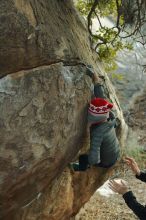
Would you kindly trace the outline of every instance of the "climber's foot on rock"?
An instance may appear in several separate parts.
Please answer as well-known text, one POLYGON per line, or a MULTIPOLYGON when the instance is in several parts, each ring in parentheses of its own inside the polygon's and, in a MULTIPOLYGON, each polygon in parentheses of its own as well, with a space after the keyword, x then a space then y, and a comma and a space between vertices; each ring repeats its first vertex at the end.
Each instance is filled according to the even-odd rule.
POLYGON ((77 163, 71 163, 70 162, 69 167, 72 171, 80 171, 79 168, 79 164, 77 163))

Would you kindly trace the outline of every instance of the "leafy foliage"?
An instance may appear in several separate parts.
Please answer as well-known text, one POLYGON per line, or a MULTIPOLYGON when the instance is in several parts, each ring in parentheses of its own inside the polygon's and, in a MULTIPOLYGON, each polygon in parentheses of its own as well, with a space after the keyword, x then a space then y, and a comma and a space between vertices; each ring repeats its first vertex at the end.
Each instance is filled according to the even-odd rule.
MULTIPOLYGON (((118 51, 127 48, 125 49, 131 50, 132 48, 132 43, 130 43, 126 40, 124 39, 126 38, 123 34, 124 29, 126 26, 127 18, 125 15, 125 5, 123 5, 123 0, 78 0, 77 5, 77 7, 83 16, 87 17, 88 25, 88 29, 91 36, 92 44, 94 48, 98 54, 100 59, 106 64, 106 69, 107 71, 114 70, 118 67, 117 66, 114 60, 118 51), (110 18, 113 22, 113 27, 108 27, 103 25, 101 21, 101 18, 105 18, 106 17, 110 18), (93 28, 92 27, 93 22, 92 20, 96 17, 99 24, 99 29, 93 32, 93 28)), ((126 30, 127 37, 132 36, 140 29, 135 29, 130 35, 126 30)), ((138 28, 137 27, 139 23, 136 23, 136 28, 138 28)), ((139 9, 140 11, 140 5, 138 5, 139 9)), ((128 7, 127 4, 126 7, 128 7)))
POLYGON ((89 2, 81 0, 78 0, 77 5, 77 7, 81 13, 83 15, 87 16, 88 15, 93 3, 93 1, 89 2))

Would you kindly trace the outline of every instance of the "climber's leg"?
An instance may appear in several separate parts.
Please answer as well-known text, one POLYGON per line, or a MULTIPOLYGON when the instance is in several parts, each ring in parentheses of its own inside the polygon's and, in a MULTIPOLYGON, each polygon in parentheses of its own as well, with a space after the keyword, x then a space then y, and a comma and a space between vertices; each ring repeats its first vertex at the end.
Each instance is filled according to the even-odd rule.
POLYGON ((88 155, 87 154, 83 154, 79 156, 79 163, 73 163, 71 164, 71 168, 75 171, 85 171, 89 168, 88 159, 88 155))
POLYGON ((79 156, 79 168, 82 172, 83 171, 87 170, 89 164, 88 163, 88 155, 87 154, 83 154, 79 156))

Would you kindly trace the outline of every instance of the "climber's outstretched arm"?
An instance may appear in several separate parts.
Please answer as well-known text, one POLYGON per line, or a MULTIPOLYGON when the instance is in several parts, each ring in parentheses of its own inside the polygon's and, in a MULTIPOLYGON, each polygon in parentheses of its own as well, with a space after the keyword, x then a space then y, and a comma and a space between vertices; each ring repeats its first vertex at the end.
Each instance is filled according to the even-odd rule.
POLYGON ((91 78, 94 85, 94 96, 98 98, 102 98, 106 99, 107 98, 105 92, 103 84, 103 78, 99 77, 95 71, 94 70, 92 66, 88 65, 87 68, 86 72, 89 77, 90 75, 90 79, 91 78))

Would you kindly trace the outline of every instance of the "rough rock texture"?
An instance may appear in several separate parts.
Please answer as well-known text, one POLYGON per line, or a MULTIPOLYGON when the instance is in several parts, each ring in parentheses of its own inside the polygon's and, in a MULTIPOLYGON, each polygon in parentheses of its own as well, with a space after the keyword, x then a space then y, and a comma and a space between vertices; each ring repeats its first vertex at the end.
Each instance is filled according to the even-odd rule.
POLYGON ((146 126, 146 89, 144 89, 142 94, 135 97, 134 101, 133 102, 130 107, 129 112, 127 112, 126 119, 127 122, 129 126, 135 133, 137 138, 140 145, 143 146, 144 150, 146 150, 146 132, 145 134, 146 126))
MULTIPOLYGON (((84 173, 73 173, 67 168, 67 164, 77 158, 78 151, 83 147, 87 147, 85 140, 86 114, 87 104, 90 98, 90 90, 91 82, 85 74, 85 68, 79 64, 80 61, 92 64, 97 68, 99 74, 104 74, 99 64, 95 61, 95 57, 90 48, 89 40, 85 25, 81 21, 70 0, 66 1, 56 0, 6 0, 1 0, 0 5, 0 111, 0 215, 0 219, 5 220, 60 220, 67 219, 76 214, 82 205, 87 201, 94 192, 105 180, 110 174, 110 170, 98 169, 92 169, 84 173)), ((114 91, 107 77, 106 78, 107 95, 114 101, 117 111, 117 115, 121 121, 121 126, 118 131, 120 141, 123 142, 123 132, 124 122, 119 104, 114 91)))
POLYGON ((116 93, 120 101, 121 107, 123 111, 127 111, 130 107, 130 106, 133 101, 134 97, 141 93, 143 92, 141 91, 145 88, 146 80, 146 74, 143 67, 146 62, 146 53, 145 48, 141 45, 135 42, 133 50, 131 51, 124 50, 119 52, 117 57, 116 60, 118 68, 115 72, 114 76, 113 72, 112 73, 113 77, 111 77, 111 80, 116 90, 116 93), (115 75, 122 78, 123 79, 116 79, 116 78, 115 75))
POLYGON ((75 10, 71 6, 70 1, 56 0, 45 1, 41 0, 37 1, 33 0, 12 0, 4 1, 6 0, 1 0, 0 5, 0 50, 0 72, 3 77, 4 74, 11 73, 21 70, 39 66, 47 64, 56 63, 64 60, 68 61, 72 59, 74 60, 79 58, 83 60, 92 59, 89 58, 90 50, 87 44, 81 40, 85 37, 88 41, 88 36, 85 31, 83 33, 82 29, 85 28, 82 23, 79 19, 75 10))

